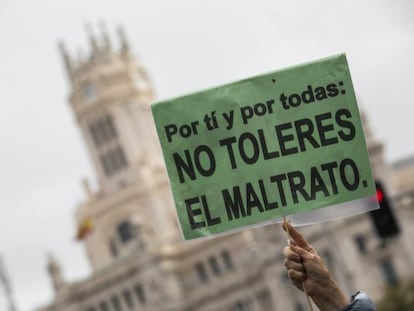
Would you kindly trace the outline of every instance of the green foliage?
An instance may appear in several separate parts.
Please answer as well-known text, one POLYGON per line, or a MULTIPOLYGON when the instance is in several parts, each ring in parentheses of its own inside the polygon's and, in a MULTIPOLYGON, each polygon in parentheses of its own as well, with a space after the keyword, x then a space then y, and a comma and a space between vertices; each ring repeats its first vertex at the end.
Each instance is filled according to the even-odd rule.
POLYGON ((382 299, 377 305, 379 311, 414 311, 414 281, 412 281, 405 285, 394 287, 387 288, 382 299))

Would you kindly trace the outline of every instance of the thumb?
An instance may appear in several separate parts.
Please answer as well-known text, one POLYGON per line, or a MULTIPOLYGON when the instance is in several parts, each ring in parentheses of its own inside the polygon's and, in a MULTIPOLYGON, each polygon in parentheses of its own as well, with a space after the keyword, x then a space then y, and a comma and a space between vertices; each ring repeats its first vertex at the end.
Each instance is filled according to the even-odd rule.
POLYGON ((300 231, 296 229, 288 222, 284 222, 283 225, 283 229, 289 234, 291 238, 295 241, 296 245, 306 250, 308 250, 312 249, 312 248, 303 235, 300 231))

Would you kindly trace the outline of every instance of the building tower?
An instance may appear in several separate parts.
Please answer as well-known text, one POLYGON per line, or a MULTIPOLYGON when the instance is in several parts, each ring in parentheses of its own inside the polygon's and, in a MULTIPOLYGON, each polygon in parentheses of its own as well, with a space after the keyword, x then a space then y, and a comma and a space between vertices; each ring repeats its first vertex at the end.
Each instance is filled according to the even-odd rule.
POLYGON ((69 101, 86 144, 97 178, 98 190, 94 192, 87 181, 83 181, 88 199, 79 208, 76 216, 78 224, 78 239, 83 240, 91 265, 95 269, 105 266, 114 259, 136 250, 144 252, 150 248, 159 247, 173 239, 177 229, 172 211, 163 209, 171 208, 168 186, 163 168, 149 105, 155 96, 147 72, 132 54, 124 31, 120 28, 118 32, 120 44, 119 50, 114 48, 105 29, 101 26, 101 35, 97 39, 91 29, 87 28, 91 48, 88 57, 73 58, 62 43, 59 47, 63 58, 70 87, 69 101), (161 192, 165 195, 150 196, 155 192, 161 192), (148 219, 152 220, 150 225, 148 219))

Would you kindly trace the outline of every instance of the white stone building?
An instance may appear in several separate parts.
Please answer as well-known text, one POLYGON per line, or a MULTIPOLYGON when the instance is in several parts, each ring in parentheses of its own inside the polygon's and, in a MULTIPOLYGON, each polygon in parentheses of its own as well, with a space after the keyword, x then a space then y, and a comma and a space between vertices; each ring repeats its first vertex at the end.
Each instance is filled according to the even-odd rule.
MULTIPOLYGON (((74 283, 65 282, 59 265, 55 259, 49 258, 48 269, 56 294, 52 302, 36 311, 109 311, 134 310, 179 311, 306 310, 305 297, 289 283, 283 265, 282 250, 286 243, 286 237, 278 225, 271 225, 218 238, 194 242, 183 242, 178 226, 169 186, 150 113, 150 103, 154 98, 154 91, 148 75, 143 67, 132 54, 124 33, 120 31, 121 49, 114 49, 105 33, 98 39, 90 36, 91 53, 88 58, 74 60, 61 44, 61 50, 70 84, 70 104, 82 133, 97 175, 98 191, 93 191, 85 180, 86 200, 77 208, 78 237, 83 242, 92 271, 91 275, 74 283)), ((375 176, 386 185, 394 199, 395 211, 402 233, 392 240, 383 241, 376 236, 369 215, 360 215, 303 228, 304 232, 330 267, 347 294, 363 288, 374 300, 379 299, 385 286, 413 277, 414 253, 411 239, 414 235, 413 223, 414 161, 407 161, 393 167, 384 162, 383 145, 376 140, 364 120, 371 161, 375 176)))

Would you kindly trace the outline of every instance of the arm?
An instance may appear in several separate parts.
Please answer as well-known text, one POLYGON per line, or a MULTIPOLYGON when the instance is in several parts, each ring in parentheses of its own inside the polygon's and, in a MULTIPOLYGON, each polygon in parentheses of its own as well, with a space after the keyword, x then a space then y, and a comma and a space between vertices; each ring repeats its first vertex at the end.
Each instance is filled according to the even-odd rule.
POLYGON ((300 232, 287 223, 283 223, 284 230, 288 232, 290 236, 289 246, 284 248, 285 261, 284 264, 288 272, 289 280, 299 289, 303 291, 302 282, 309 296, 321 311, 337 311, 341 310, 346 311, 358 310, 375 311, 375 307, 356 297, 350 303, 333 278, 323 261, 319 256, 316 251, 306 240, 300 232), (366 309, 359 308, 367 305, 366 309))

